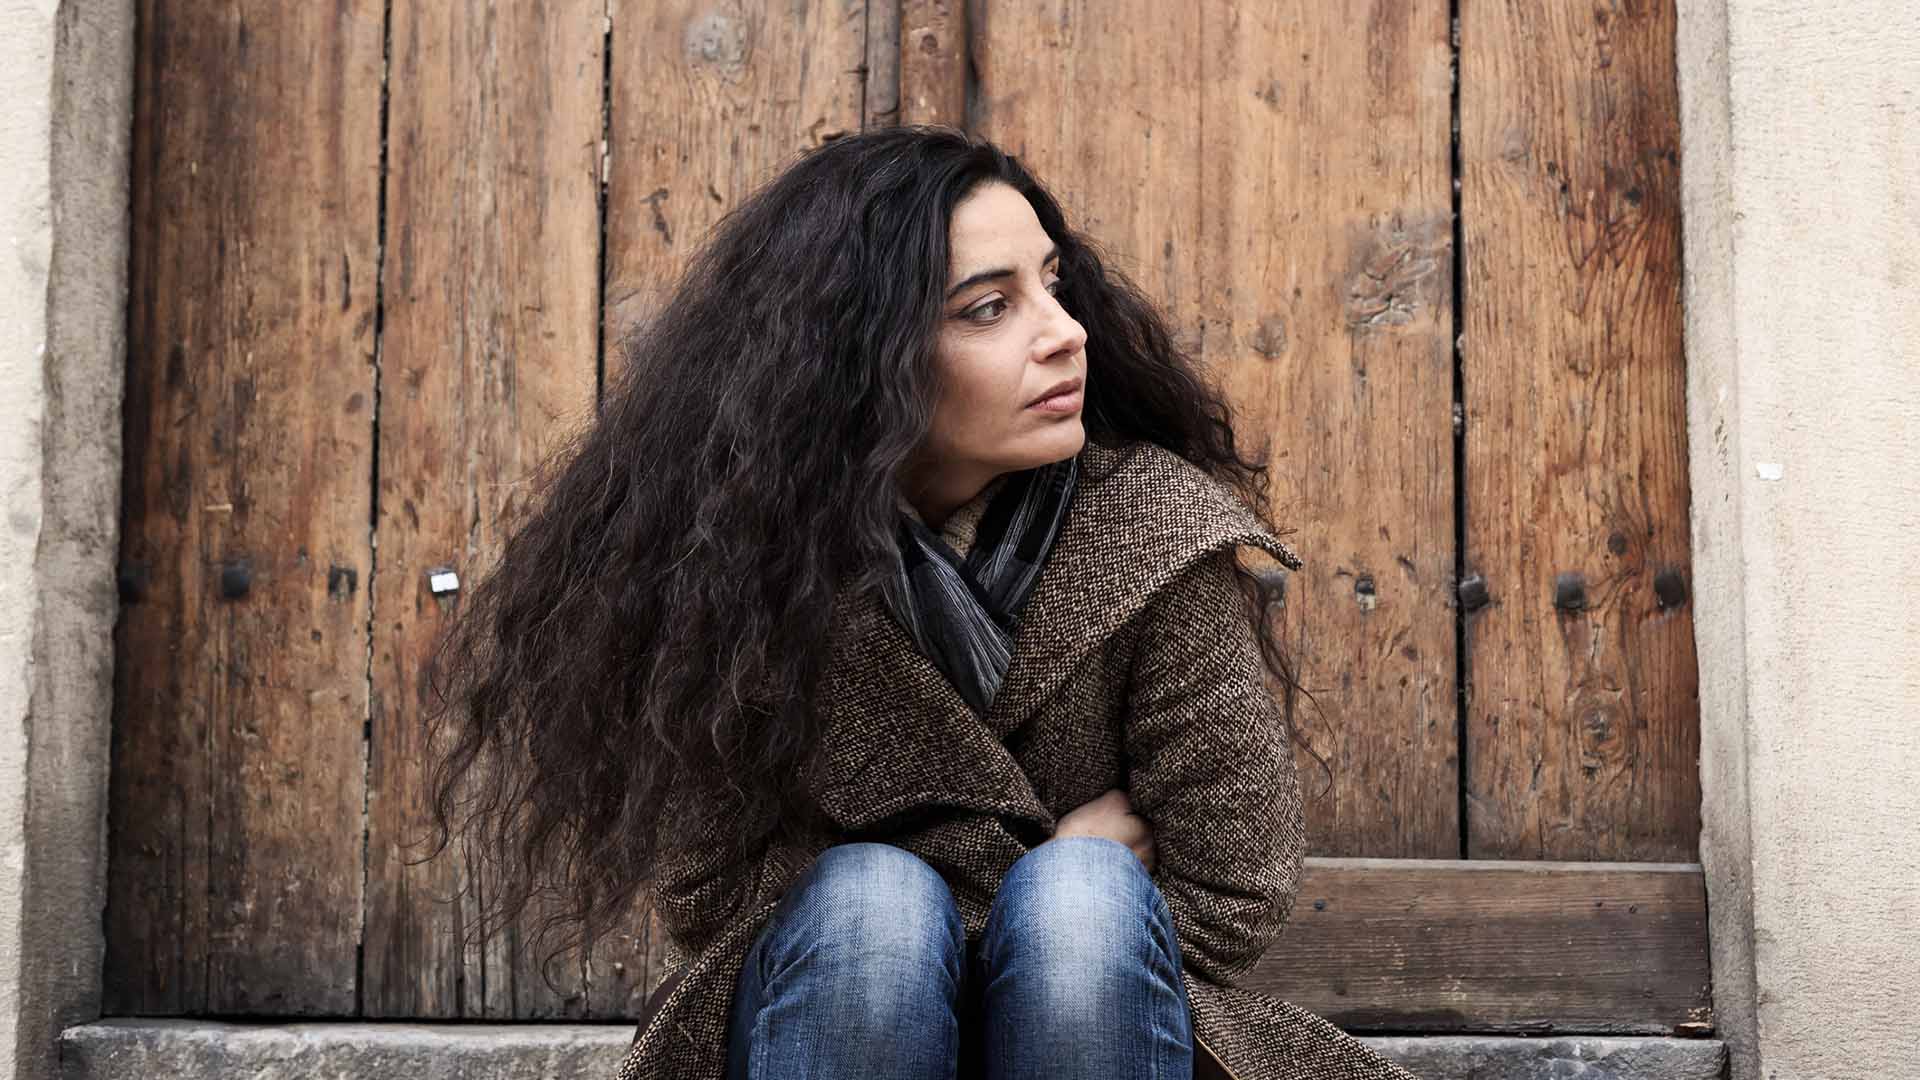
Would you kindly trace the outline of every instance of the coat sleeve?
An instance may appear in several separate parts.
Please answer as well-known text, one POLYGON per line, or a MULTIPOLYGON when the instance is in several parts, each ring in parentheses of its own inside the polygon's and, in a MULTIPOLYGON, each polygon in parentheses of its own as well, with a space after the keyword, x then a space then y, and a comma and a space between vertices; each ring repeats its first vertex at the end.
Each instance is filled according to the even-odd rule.
POLYGON ((1125 731, 1129 800, 1153 828, 1156 853, 1154 876, 1173 916, 1185 967, 1212 982, 1231 987, 1279 935, 1291 911, 1304 860, 1306 839, 1299 785, 1284 714, 1270 690, 1244 598, 1234 581, 1231 548, 1205 557, 1158 593, 1142 613, 1128 696, 1125 731))

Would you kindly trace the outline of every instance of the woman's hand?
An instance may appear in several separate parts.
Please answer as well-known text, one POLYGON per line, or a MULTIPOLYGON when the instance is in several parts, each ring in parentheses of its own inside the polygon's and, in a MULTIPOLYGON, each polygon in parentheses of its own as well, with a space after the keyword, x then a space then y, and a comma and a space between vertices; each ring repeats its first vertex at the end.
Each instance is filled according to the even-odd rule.
POLYGON ((1058 821, 1053 839, 1074 835, 1089 835, 1107 837, 1128 846, 1151 873, 1155 865, 1155 849, 1151 826, 1145 819, 1132 812, 1130 800, 1124 790, 1115 788, 1063 815, 1058 821))

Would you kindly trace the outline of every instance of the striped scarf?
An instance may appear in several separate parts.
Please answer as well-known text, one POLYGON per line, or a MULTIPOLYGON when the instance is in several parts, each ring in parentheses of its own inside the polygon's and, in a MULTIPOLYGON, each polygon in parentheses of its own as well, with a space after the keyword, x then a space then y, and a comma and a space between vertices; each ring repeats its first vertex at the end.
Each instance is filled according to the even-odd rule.
POLYGON ((1020 610, 1034 587, 1070 504, 1078 473, 1078 456, 1010 475, 985 508, 965 559, 914 515, 902 514, 897 570, 882 590, 887 606, 921 651, 943 671, 965 701, 984 717, 1005 676, 1020 610))

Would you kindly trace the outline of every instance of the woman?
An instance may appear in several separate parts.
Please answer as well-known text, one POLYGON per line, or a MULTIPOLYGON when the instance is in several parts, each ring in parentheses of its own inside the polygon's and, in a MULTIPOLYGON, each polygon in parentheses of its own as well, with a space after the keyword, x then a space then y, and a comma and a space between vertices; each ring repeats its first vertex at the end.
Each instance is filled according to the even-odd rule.
POLYGON ((1320 1018, 1235 985, 1282 929, 1297 885, 1305 839, 1290 741, 1295 687, 1265 612, 1273 579, 1243 568, 1234 550, 1250 545, 1297 569, 1297 558, 1264 524, 1265 472, 1238 454, 1225 405, 1176 346, 1154 308, 1065 223, 1058 205, 1024 168, 989 144, 948 128, 891 128, 840 139, 809 153, 721 221, 665 307, 622 343, 622 374, 596 424, 563 456, 496 569, 450 625, 432 669, 453 736, 432 777, 441 839, 456 821, 504 856, 489 928, 517 915, 538 891, 558 898, 546 924, 588 943, 642 899, 667 927, 669 973, 651 997, 621 1078, 1055 1076, 1406 1077, 1320 1018))

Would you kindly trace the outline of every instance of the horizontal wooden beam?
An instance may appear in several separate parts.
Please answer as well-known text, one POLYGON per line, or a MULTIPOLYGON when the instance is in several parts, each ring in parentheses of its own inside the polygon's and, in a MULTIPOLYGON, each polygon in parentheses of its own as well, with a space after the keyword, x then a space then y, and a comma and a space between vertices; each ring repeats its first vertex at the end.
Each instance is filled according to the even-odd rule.
POLYGON ((1612 1033, 1704 1035, 1712 1032, 1705 889, 1701 867, 1694 863, 1613 863, 1310 858, 1288 928, 1243 984, 1310 1009, 1349 1030, 1436 1033, 1612 1033))

